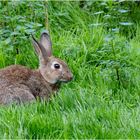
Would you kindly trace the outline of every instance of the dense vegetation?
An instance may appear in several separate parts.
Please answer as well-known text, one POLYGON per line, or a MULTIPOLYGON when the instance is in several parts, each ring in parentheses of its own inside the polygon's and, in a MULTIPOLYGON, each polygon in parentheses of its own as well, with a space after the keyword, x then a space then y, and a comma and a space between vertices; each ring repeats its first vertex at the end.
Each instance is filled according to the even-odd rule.
POLYGON ((140 119, 140 48, 140 25, 139 21, 140 13, 139 2, 129 1, 86 1, 64 2, 49 1, 48 3, 44 1, 40 2, 14 1, 0 1, 0 66, 1 68, 11 64, 20 64, 25 65, 31 68, 38 68, 38 59, 34 53, 30 38, 30 34, 34 34, 38 38, 41 32, 41 31, 47 28, 50 32, 53 43, 53 47, 54 55, 62 58, 67 61, 73 72, 75 79, 70 83, 62 87, 58 96, 54 98, 48 103, 40 102, 18 106, 0 106, 0 138, 63 138, 61 139, 72 138, 140 138, 140 127, 139 123, 140 119))

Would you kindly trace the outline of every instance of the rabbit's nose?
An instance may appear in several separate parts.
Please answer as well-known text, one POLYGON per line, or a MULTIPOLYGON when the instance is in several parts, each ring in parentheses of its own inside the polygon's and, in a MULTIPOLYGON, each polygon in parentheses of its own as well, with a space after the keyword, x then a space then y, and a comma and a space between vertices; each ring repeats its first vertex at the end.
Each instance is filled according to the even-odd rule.
POLYGON ((73 79, 73 75, 69 75, 71 76, 68 76, 68 80, 71 81, 73 79))

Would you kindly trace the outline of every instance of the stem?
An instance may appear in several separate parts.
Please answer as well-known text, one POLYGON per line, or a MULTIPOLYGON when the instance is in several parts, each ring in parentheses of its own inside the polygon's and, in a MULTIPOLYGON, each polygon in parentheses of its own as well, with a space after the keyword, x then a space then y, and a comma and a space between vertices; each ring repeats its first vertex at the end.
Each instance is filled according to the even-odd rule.
MULTIPOLYGON (((121 84, 121 83, 119 71, 119 67, 117 66, 115 66, 115 69, 118 83, 119 89, 121 84)), ((117 58, 116 59, 116 55, 114 46, 114 42, 112 40, 112 46, 111 44, 114 57, 115 62, 117 58)))

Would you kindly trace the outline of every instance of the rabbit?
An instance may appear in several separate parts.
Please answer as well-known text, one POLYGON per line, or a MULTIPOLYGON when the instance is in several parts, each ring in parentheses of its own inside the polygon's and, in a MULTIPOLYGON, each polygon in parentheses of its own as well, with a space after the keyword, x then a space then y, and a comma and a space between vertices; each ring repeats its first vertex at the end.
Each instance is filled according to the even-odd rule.
POLYGON ((29 102, 36 101, 36 99, 48 101, 46 100, 49 100, 51 96, 56 94, 60 87, 62 82, 68 82, 72 80, 73 79, 73 75, 68 66, 64 61, 59 58, 54 57, 52 54, 52 43, 49 35, 47 31, 45 31, 41 34, 40 41, 37 41, 32 35, 32 42, 39 59, 39 68, 34 70, 31 69, 24 66, 18 65, 12 65, 2 69, 0 69, 0 104, 4 105, 11 104, 15 103, 16 104, 29 102))

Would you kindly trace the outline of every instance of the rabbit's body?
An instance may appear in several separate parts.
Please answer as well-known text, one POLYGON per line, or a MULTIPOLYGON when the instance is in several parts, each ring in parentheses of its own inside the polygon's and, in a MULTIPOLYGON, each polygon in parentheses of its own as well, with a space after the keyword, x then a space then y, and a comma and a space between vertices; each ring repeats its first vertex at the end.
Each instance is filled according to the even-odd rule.
POLYGON ((0 104, 8 104, 12 102, 17 102, 17 103, 35 100, 37 98, 46 99, 47 101, 52 94, 53 93, 58 90, 59 86, 59 84, 51 84, 46 81, 42 76, 39 71, 40 70, 31 70, 28 68, 23 66, 17 65, 13 65, 1 70, 0 71, 0 104), (8 101, 7 99, 8 97, 8 101))
POLYGON ((41 37, 42 40, 40 45, 34 38, 34 45, 38 55, 39 55, 40 65, 39 69, 35 70, 32 70, 24 66, 18 65, 12 65, 0 70, 0 104, 4 104, 19 103, 29 102, 35 100, 36 98, 48 100, 52 94, 53 94, 58 90, 60 86, 60 82, 67 82, 71 80, 72 79, 72 75, 65 62, 59 59, 52 56, 51 55, 51 48, 50 44, 51 44, 48 37, 49 37, 47 33, 43 33, 41 37), (44 44, 49 47, 47 49, 43 46, 44 44))

